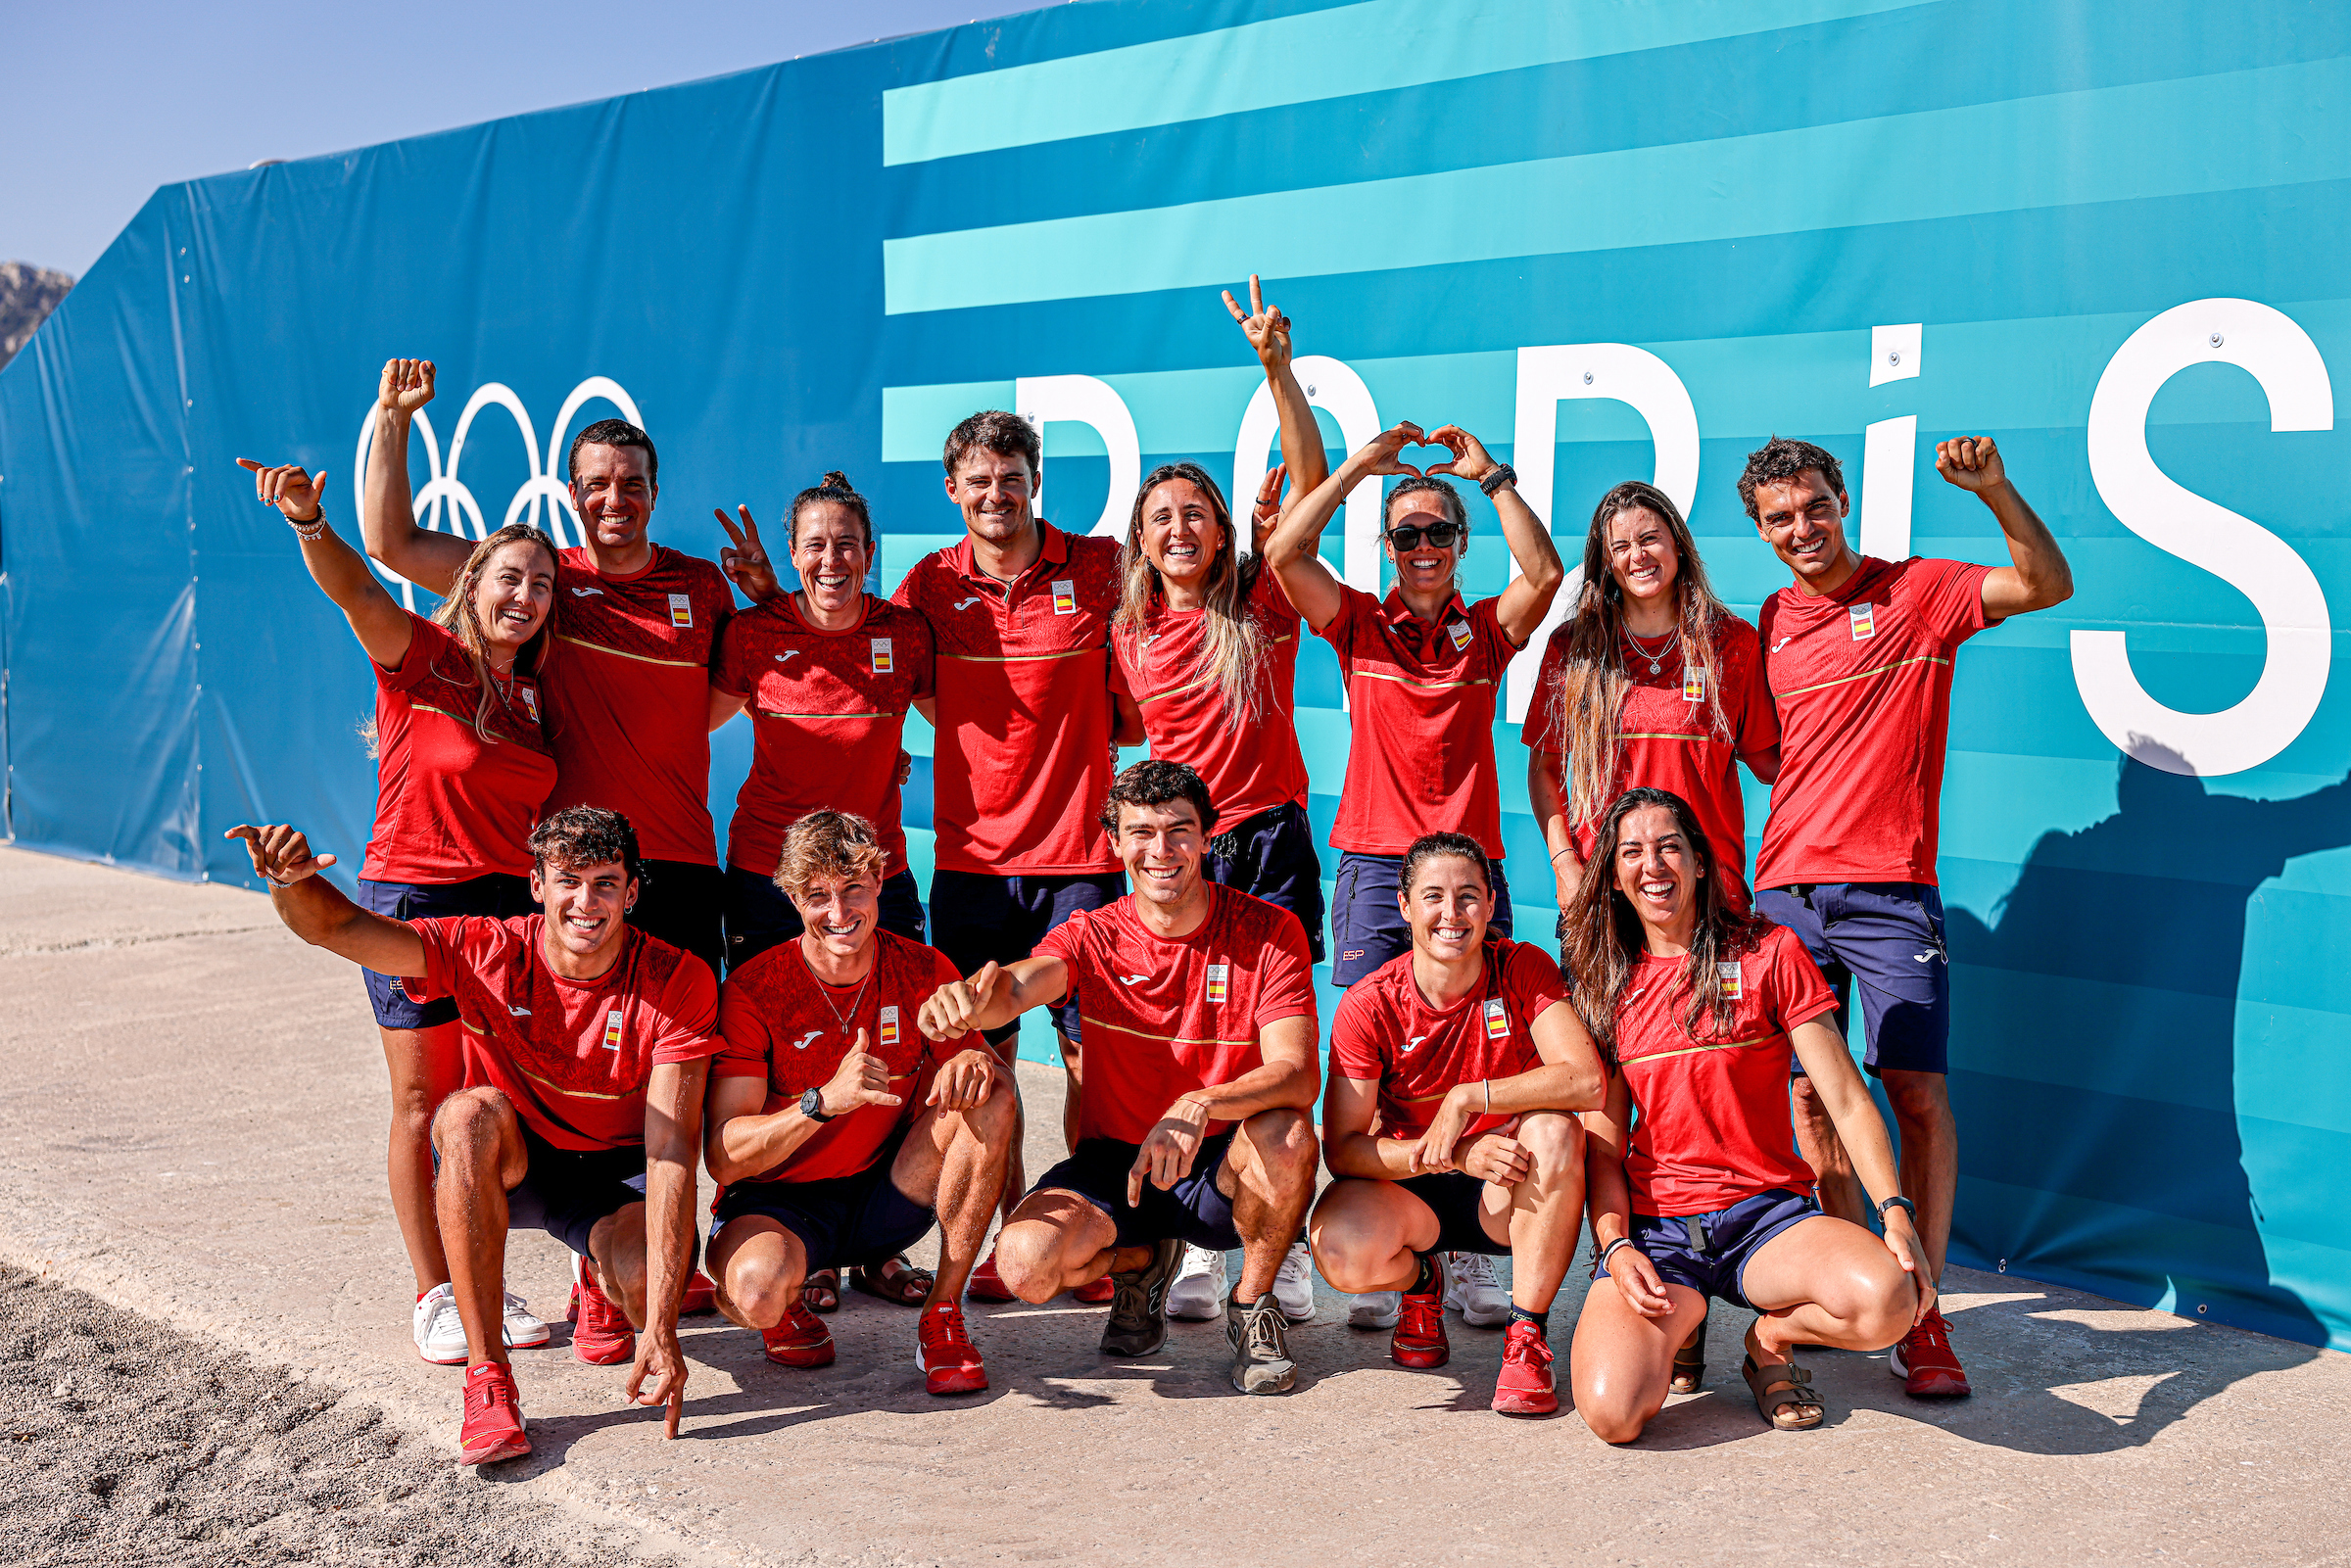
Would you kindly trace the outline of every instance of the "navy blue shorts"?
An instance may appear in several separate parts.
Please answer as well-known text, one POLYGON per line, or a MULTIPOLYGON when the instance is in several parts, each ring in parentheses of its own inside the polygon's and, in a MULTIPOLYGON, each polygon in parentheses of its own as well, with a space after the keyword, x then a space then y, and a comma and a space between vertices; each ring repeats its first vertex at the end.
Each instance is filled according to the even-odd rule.
POLYGON ((1149 1246, 1173 1237, 1212 1251, 1229 1251, 1242 1245, 1233 1224, 1231 1200, 1218 1190, 1217 1181, 1234 1133, 1230 1129, 1205 1139, 1196 1153, 1191 1172, 1164 1191, 1145 1179, 1140 1204, 1129 1208, 1126 1200, 1128 1180, 1141 1145, 1104 1138, 1081 1139, 1070 1157, 1047 1170, 1031 1191, 1061 1190, 1077 1194, 1110 1216, 1117 1226, 1116 1247, 1149 1246))
MULTIPOLYGON (((802 935, 804 925, 795 906, 772 879, 730 865, 726 870, 725 923, 728 968, 732 972, 766 950, 802 935)), ((879 926, 883 929, 919 944, 925 940, 925 913, 913 872, 903 869, 884 879, 879 890, 879 926)))
POLYGON ((1309 813, 1295 802, 1286 802, 1242 821, 1211 838, 1202 868, 1207 879, 1290 910, 1303 927, 1314 964, 1325 959, 1323 925, 1325 912, 1320 867, 1309 813))
POLYGON ((1755 901, 1759 915, 1796 932, 1829 982, 1840 1002, 1834 1024, 1846 1034, 1850 990, 1857 979, 1866 1035, 1865 1067, 1874 1076, 1890 1069, 1947 1074, 1950 1022, 1950 982, 1943 905, 1938 887, 1910 882, 1800 884, 1760 890, 1755 901))
POLYGON ((559 1239, 576 1254, 589 1254, 589 1236, 597 1222, 628 1206, 645 1201, 646 1153, 643 1147, 588 1151, 562 1150, 547 1142, 520 1123, 529 1162, 522 1181, 507 1193, 509 1229, 539 1229, 559 1239))
POLYGON ((1439 1221, 1439 1238, 1433 1251, 1477 1253, 1492 1256, 1509 1256, 1512 1251, 1508 1239, 1497 1241, 1487 1233, 1481 1219, 1482 1190, 1488 1183, 1463 1171, 1426 1173, 1402 1179, 1395 1184, 1426 1203, 1439 1221))
MULTIPOLYGON (((1331 938, 1335 953, 1331 974, 1333 984, 1345 989, 1412 948, 1412 933, 1397 901, 1404 857, 1341 852, 1335 879, 1331 938)), ((1489 861, 1494 906, 1488 927, 1495 936, 1510 937, 1512 928, 1511 900, 1501 861, 1489 861)))
MULTIPOLYGON (((528 878, 494 873, 457 883, 424 884, 360 879, 357 885, 359 906, 378 916, 404 921, 429 917, 473 916, 505 919, 535 912, 528 878)), ((458 1014, 454 1000, 446 997, 422 1004, 411 1001, 399 978, 362 969, 363 983, 378 1025, 387 1029, 419 1030, 456 1022, 458 1014)))
MULTIPOLYGON (((1043 936, 1080 910, 1102 909, 1127 891, 1123 873, 999 876, 940 869, 934 872, 930 912, 935 945, 965 977, 991 961, 1007 965, 1030 957, 1043 936)), ((1056 1027, 1069 1040, 1080 1039, 1078 1009, 1073 1000, 1051 1008, 1056 1027)), ((990 1045, 1000 1051, 1018 1035, 1018 1022, 984 1033, 990 1045)))
POLYGON ((639 899, 627 917, 628 925, 701 958, 709 966, 714 979, 722 974, 725 961, 724 917, 727 881, 721 868, 690 862, 647 860, 642 863, 639 899))
POLYGON ((808 1181, 761 1181, 734 1183, 725 1188, 714 1209, 712 1238, 731 1220, 752 1214, 773 1219, 799 1238, 807 1254, 807 1271, 877 1264, 900 1255, 923 1239, 936 1224, 936 1212, 899 1190, 890 1176, 904 1133, 889 1141, 866 1169, 851 1175, 808 1181))
MULTIPOLYGON (((1668 1218, 1632 1214, 1629 1235, 1634 1245, 1649 1257, 1662 1280, 1754 1310, 1744 1293, 1744 1270, 1757 1250, 1790 1226, 1822 1212, 1811 1195, 1774 1188, 1713 1214, 1668 1218)), ((1606 1265, 1597 1268, 1595 1278, 1608 1277, 1606 1265)))

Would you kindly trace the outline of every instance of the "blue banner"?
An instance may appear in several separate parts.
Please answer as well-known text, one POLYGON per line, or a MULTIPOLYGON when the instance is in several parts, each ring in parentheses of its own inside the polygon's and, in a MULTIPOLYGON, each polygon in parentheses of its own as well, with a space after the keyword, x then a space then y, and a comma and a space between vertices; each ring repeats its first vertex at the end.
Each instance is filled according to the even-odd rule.
MULTIPOLYGON (((2351 1219, 2326 1183, 2351 1162, 2351 1000, 2327 954, 2351 951, 2351 707, 2329 694, 2332 592, 2351 592, 2330 368, 2351 365, 2351 10, 2272 0, 2230 8, 1978 0, 1109 0, 161 190, 0 379, 0 609, 8 827, 19 843, 176 877, 249 880, 230 823, 294 820, 355 866, 372 816, 366 664, 234 459, 299 460, 330 471, 330 511, 349 535, 376 370, 393 355, 436 358, 442 391, 414 442, 414 476, 435 524, 473 532, 527 513, 577 539, 560 501, 563 448, 580 425, 618 410, 649 427, 663 453, 657 539, 710 556, 725 544, 709 508, 746 501, 763 520, 834 466, 875 498, 884 589, 960 527, 939 487, 939 440, 963 413, 1007 405, 1045 424, 1044 511, 1077 531, 1120 524, 1140 469, 1187 456, 1251 491, 1275 434, 1261 373, 1217 297, 1256 270, 1296 323, 1302 373, 1334 445, 1398 419, 1465 425, 1510 460, 1572 556, 1593 500, 1617 479, 1652 478, 1686 504, 1718 589, 1746 614, 1786 579, 1733 490, 1744 453, 1777 431, 1843 455, 1869 551, 2005 560, 1986 510, 1934 476, 1935 440, 1988 431, 2075 563, 2077 596, 1972 641, 1958 656, 1941 862, 1958 999, 1952 1073, 1963 1165, 1954 1257, 2308 1342, 2351 1346, 2351 1219)), ((1518 738, 1534 656, 1527 655, 1496 731, 1523 930, 1549 928, 1518 738)), ((1348 751, 1334 661, 1314 642, 1299 661, 1299 722, 1325 830, 1348 751)), ((1368 494, 1330 531, 1329 559, 1367 588, 1379 577, 1368 494)), ((1508 570, 1490 510, 1474 498, 1469 588, 1497 592, 1508 570)), ((723 824, 749 750, 743 724, 720 732, 712 800, 723 824)), ((928 773, 917 767, 908 824, 928 823, 928 773)))

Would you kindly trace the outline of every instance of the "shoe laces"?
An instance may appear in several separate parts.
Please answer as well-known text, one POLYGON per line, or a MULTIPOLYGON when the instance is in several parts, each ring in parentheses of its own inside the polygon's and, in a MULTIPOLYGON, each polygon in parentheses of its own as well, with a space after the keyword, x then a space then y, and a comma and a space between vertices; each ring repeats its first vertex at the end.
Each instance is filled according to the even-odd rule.
POLYGON ((503 1405, 512 1409, 516 1401, 510 1374, 503 1375, 494 1372, 467 1378, 465 1402, 469 1415, 477 1412, 485 1414, 495 1407, 503 1405))
POLYGON ((1500 1284, 1492 1258, 1484 1254, 1459 1252, 1448 1255, 1457 1288, 1478 1287, 1499 1290, 1500 1284))
POLYGON ((1533 1324, 1521 1321, 1513 1324, 1506 1339, 1503 1356, 1504 1362, 1546 1366, 1555 1359, 1555 1353, 1533 1324))
POLYGON ((919 1338, 926 1347, 971 1347, 966 1321, 959 1307, 950 1302, 943 1302, 922 1314, 918 1329, 919 1338))
POLYGON ((1910 1343, 1949 1354, 1948 1324, 1939 1310, 1929 1312, 1924 1319, 1914 1326, 1907 1338, 1910 1343))
POLYGON ((1252 1360, 1287 1360, 1286 1344, 1283 1333, 1284 1320, 1270 1299, 1261 1299, 1258 1304, 1240 1308, 1243 1348, 1252 1360))
POLYGON ((1408 1292, 1402 1295, 1401 1315, 1397 1331, 1402 1338, 1429 1341, 1441 1338, 1444 1332, 1442 1296, 1436 1294, 1416 1295, 1408 1292))
POLYGON ((1187 1244, 1176 1279, 1180 1280, 1206 1276, 1213 1273, 1217 1264, 1221 1262, 1223 1254, 1187 1244))

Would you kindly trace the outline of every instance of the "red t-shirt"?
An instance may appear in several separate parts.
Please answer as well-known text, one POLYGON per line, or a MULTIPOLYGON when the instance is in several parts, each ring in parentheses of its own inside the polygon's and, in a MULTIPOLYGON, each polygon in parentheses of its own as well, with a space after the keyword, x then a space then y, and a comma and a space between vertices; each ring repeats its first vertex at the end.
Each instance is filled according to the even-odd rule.
POLYGON ((1294 715, 1295 671, 1301 621, 1271 570, 1261 570, 1244 602, 1264 644, 1253 718, 1230 713, 1221 688, 1204 673, 1206 610, 1176 611, 1155 603, 1142 624, 1113 627, 1112 685, 1138 702, 1153 757, 1189 764, 1200 774, 1218 813, 1220 832, 1284 802, 1306 803, 1310 784, 1296 735, 1294 715))
MULTIPOLYGON (((1480 989, 1444 1011, 1430 1006, 1415 982, 1411 952, 1388 962, 1345 994, 1335 1014, 1330 1044, 1333 1071, 1347 1078, 1377 1082, 1380 1134, 1387 1137, 1414 1139, 1425 1133, 1444 1095, 1460 1083, 1512 1077, 1542 1066, 1531 1032, 1532 1022, 1565 999, 1556 960, 1535 946, 1498 938, 1488 944, 1480 989)), ((1507 1113, 1475 1116, 1463 1137, 1476 1136, 1512 1119, 1507 1113)))
POLYGON ((779 1165, 750 1180, 813 1181, 855 1174, 870 1166, 893 1135, 920 1113, 932 1067, 964 1047, 933 1048, 916 1025, 918 1008, 939 987, 962 977, 942 953, 880 930, 875 966, 864 983, 837 988, 815 978, 796 939, 770 948, 728 975, 718 1011, 726 1049, 713 1065, 713 1076, 764 1077, 769 1088, 761 1115, 774 1115, 796 1105, 807 1089, 830 1083, 862 1027, 869 1050, 888 1063, 891 1092, 903 1098, 901 1107, 865 1105, 828 1121, 779 1165))
POLYGON ((408 994, 417 1002, 453 997, 459 1013, 467 1086, 489 1085, 505 1094, 528 1128, 556 1148, 580 1151, 637 1147, 644 1143, 647 1084, 652 1066, 710 1057, 722 1047, 717 1030, 718 986, 704 961, 629 927, 620 959, 602 976, 581 982, 560 978, 546 965, 541 948, 543 914, 502 921, 481 917, 426 918, 409 923, 425 948, 425 974, 403 980, 408 994))
MULTIPOLYGON (((1747 909, 1744 810, 1737 773, 1738 760, 1763 755, 1780 740, 1779 723, 1763 674, 1757 631, 1744 620, 1732 615, 1718 628, 1713 656, 1725 732, 1714 727, 1702 679, 1687 671, 1678 640, 1652 675, 1648 660, 1622 655, 1631 682, 1619 711, 1620 762, 1602 811, 1627 788, 1646 786, 1669 790, 1692 805, 1718 862, 1730 871, 1736 908, 1747 909)), ((1565 738, 1560 676, 1574 629, 1572 620, 1556 629, 1544 650, 1533 706, 1521 734, 1525 746, 1563 759, 1565 738)), ((1597 845, 1599 821, 1570 822, 1569 831, 1578 858, 1588 863, 1597 845)))
POLYGON ((1784 587, 1764 602, 1758 628, 1782 730, 1782 758, 1753 881, 1758 888, 1816 882, 1891 881, 1936 884, 1941 784, 1944 769, 1953 659, 1961 641, 1991 625, 1980 594, 1990 566, 1915 557, 1892 563, 1867 557, 1837 593, 1817 596, 1784 587))
POLYGON ((894 602, 921 612, 934 629, 936 733, 933 769, 935 862, 941 869, 996 875, 1102 873, 1117 864, 1096 817, 1113 776, 1108 661, 1109 624, 1120 598, 1119 546, 1112 540, 1073 536, 1040 521, 1041 554, 1008 587, 975 566, 969 539, 918 560, 894 593, 894 602))
POLYGON ((1816 1174, 1796 1152, 1790 1108, 1791 1029, 1833 1011, 1836 999, 1798 937, 1774 925, 1735 960, 1739 987, 1729 1038, 1716 1037, 1709 1021, 1695 1040, 1682 1025, 1689 1003, 1688 959, 1641 958, 1614 1018, 1617 1059, 1639 1115, 1625 1156, 1634 1212, 1663 1217, 1714 1213, 1772 1188, 1810 1189, 1816 1174))
POLYGON ((718 638, 734 607, 732 591, 716 564, 656 545, 650 565, 632 577, 597 573, 583 548, 563 549, 558 560, 555 626, 561 646, 549 671, 551 736, 559 771, 551 810, 583 804, 617 810, 628 816, 645 858, 716 866, 715 835, 707 802, 709 767, 709 668, 718 638))
POLYGON ((907 868, 897 763, 905 716, 914 699, 931 696, 933 682, 932 637, 928 621, 914 611, 868 594, 856 626, 831 633, 808 624, 793 594, 733 616, 721 636, 709 682, 721 691, 745 697, 755 733, 752 768, 739 793, 728 845, 728 864, 763 878, 775 875, 786 830, 811 812, 832 808, 873 821, 888 855, 886 876, 907 868))
POLYGON ((1464 832, 1493 860, 1505 855, 1492 731, 1501 681, 1517 648, 1501 630, 1495 597, 1465 607, 1457 595, 1433 626, 1420 622, 1393 591, 1384 601, 1342 584, 1342 608, 1319 633, 1337 652, 1350 707, 1352 744, 1331 842, 1335 849, 1389 856, 1403 855, 1419 836, 1438 832, 1464 832))
MULTIPOLYGON (((1079 1135, 1139 1144, 1177 1097, 1194 1090, 1226 1083, 1263 1065, 1259 1031, 1281 1019, 1317 1016, 1310 956, 1302 927, 1287 910, 1220 884, 1203 883, 1212 905, 1204 922, 1188 936, 1172 940, 1152 934, 1135 913, 1131 894, 1096 910, 1080 911, 1046 934, 1034 951, 1063 959, 1083 1024, 1082 1091, 1079 1135)), ((1232 1123, 1213 1122, 1212 1135, 1232 1123)))
POLYGON ((555 782, 556 766, 541 729, 539 686, 531 676, 519 673, 491 705, 487 721, 497 743, 485 743, 474 726, 481 689, 460 642, 440 625, 410 613, 410 643, 397 670, 374 666, 377 684, 378 794, 374 827, 360 875, 370 881, 451 884, 492 873, 527 875, 534 863, 526 841, 555 782))

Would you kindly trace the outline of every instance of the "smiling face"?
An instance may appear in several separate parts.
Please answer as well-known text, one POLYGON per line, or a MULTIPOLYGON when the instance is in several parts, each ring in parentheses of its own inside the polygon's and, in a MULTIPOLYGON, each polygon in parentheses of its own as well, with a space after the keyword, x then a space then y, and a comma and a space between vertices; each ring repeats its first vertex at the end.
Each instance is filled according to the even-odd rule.
MULTIPOLYGON (((1452 545, 1438 547, 1423 535, 1418 545, 1399 552, 1393 539, 1383 536, 1383 550, 1397 570, 1397 586, 1411 596, 1434 596, 1452 593, 1463 537, 1457 533, 1452 545)), ((1391 499, 1387 526, 1389 532, 1401 527, 1425 528, 1452 522, 1439 497, 1427 491, 1406 493, 1391 499)))
POLYGON ((1207 494, 1194 482, 1181 478, 1164 481, 1145 496, 1139 543, 1142 553, 1169 583, 1189 588, 1204 586, 1221 552, 1230 546, 1230 531, 1217 523, 1215 509, 1207 494))
POLYGON ((824 955, 840 962, 852 961, 872 943, 878 927, 879 881, 874 876, 814 877, 806 886, 789 893, 805 926, 804 941, 820 950, 824 955))
POLYGON ((472 608, 489 643, 510 654, 520 649, 543 627, 552 608, 556 562, 539 545, 519 539, 499 547, 484 564, 472 590, 472 608))
POLYGON ((627 548, 644 540, 657 495, 648 453, 640 447, 614 447, 593 444, 581 447, 574 456, 569 493, 587 533, 600 547, 627 548))
POLYGON ((1171 914, 1196 897, 1201 887, 1200 866, 1208 841, 1197 811, 1190 801, 1180 799, 1160 805, 1121 804, 1118 808, 1118 833, 1115 848, 1126 869, 1136 899, 1171 914))
POLYGON ((1848 499, 1836 493, 1818 469, 1807 469, 1789 479, 1755 485, 1754 496, 1758 533, 1799 579, 1807 584, 1838 579, 1843 574, 1847 548, 1843 525, 1849 508, 1848 499))
POLYGON ((1024 453, 1001 453, 977 445, 965 452, 945 482, 947 494, 959 507, 968 531, 995 545, 1012 544, 1031 526, 1031 507, 1037 480, 1024 453))
POLYGON ((534 866, 531 890, 541 906, 550 937, 560 950, 585 968, 595 968, 599 959, 617 956, 617 945, 625 936, 624 915, 637 896, 638 885, 618 861, 576 866, 550 864, 534 866))
POLYGON ((836 614, 854 606, 861 595, 872 556, 863 523, 851 506, 833 500, 817 500, 800 507, 794 522, 791 559, 800 575, 803 591, 819 610, 836 614))
POLYGON ((1492 892, 1479 866, 1460 855, 1439 853, 1422 860, 1410 886, 1399 891, 1400 904, 1417 951, 1441 962, 1458 962, 1479 952, 1484 942, 1492 910, 1492 892))
POLYGON ((1670 604, 1678 572, 1678 554, 1668 523, 1654 510, 1641 506, 1624 506, 1607 524, 1607 544, 1610 574, 1628 601, 1670 604))
POLYGON ((1695 922, 1699 901, 1700 868, 1675 813, 1661 806, 1643 806, 1627 813, 1619 824, 1614 872, 1615 889, 1629 902, 1646 929, 1682 941, 1695 922))

